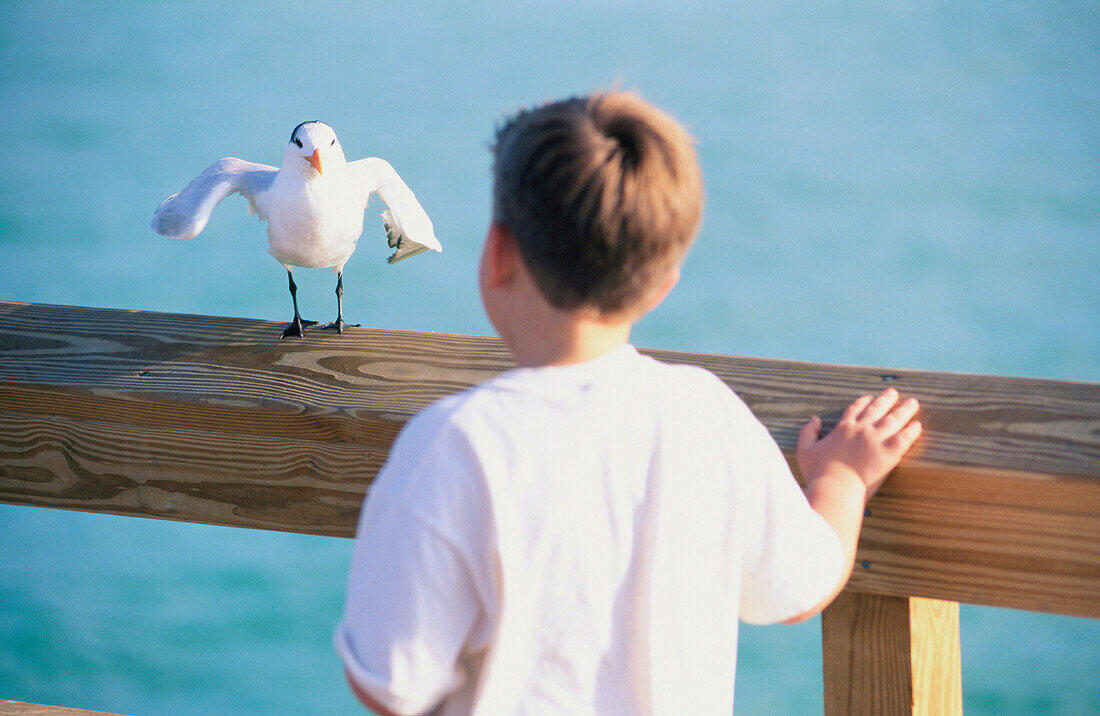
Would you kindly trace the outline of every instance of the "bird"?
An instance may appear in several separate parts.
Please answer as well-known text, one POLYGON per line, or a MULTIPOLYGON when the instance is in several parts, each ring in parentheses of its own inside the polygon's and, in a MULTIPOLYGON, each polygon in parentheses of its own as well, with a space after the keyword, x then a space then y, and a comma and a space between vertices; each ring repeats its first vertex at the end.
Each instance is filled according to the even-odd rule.
POLYGON ((316 119, 296 125, 285 148, 280 168, 229 157, 217 160, 179 192, 166 198, 153 213, 152 230, 171 239, 188 240, 202 232, 216 205, 235 192, 247 198, 249 211, 267 223, 268 251, 286 269, 295 316, 280 337, 303 337, 305 327, 318 322, 302 320, 298 308, 293 268, 332 268, 337 275, 336 291, 338 311, 336 320, 321 327, 342 333, 349 327, 359 325, 345 323, 342 309, 343 287, 342 274, 363 230, 365 211, 372 195, 377 194, 388 207, 381 215, 388 246, 395 251, 387 259, 390 264, 427 251, 443 252, 431 220, 411 190, 388 162, 375 156, 348 162, 333 127, 316 119))

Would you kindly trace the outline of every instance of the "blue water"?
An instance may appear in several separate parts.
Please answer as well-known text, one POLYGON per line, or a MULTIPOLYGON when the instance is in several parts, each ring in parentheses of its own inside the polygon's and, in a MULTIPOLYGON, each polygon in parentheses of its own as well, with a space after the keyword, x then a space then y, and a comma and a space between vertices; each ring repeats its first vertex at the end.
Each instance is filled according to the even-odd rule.
MULTIPOLYGON (((0 5, 0 299, 282 319, 290 315, 282 269, 265 253, 264 232, 238 196, 225 201, 198 239, 172 243, 147 228, 154 207, 214 160, 226 154, 277 165, 292 127, 318 117, 334 126, 349 157, 384 156, 412 186, 434 221, 446 251, 388 267, 381 228, 371 222, 345 272, 346 317, 373 326, 487 334, 472 277, 489 210, 487 145, 502 114, 523 104, 611 85, 637 89, 684 121, 696 137, 709 191, 705 224, 676 291, 634 334, 638 345, 826 362, 1100 380, 1100 8, 1097 2, 846 2, 808 9, 805 3, 439 2, 395 3, 103 3, 7 2, 0 5)), ((349 541, 0 506, 0 697, 138 714, 354 713, 328 639, 340 609, 349 541)), ((1100 713, 1100 622, 964 606, 961 619, 966 713, 1100 713)), ((749 628, 742 635, 737 712, 749 714, 816 713, 821 699, 818 623, 796 627, 749 628)), ((333 277, 328 271, 297 271, 304 315, 331 320, 333 277)))

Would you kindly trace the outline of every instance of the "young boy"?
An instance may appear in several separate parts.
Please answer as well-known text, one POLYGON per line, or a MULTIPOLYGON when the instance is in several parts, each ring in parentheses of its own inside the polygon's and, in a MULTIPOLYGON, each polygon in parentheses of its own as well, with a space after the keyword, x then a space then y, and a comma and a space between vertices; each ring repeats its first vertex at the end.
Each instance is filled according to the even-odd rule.
POLYGON ((808 488, 801 492, 774 441, 738 397, 713 375, 695 367, 665 365, 639 355, 628 342, 631 326, 671 291, 702 214, 702 180, 690 138, 675 121, 632 94, 610 93, 556 102, 520 113, 499 130, 494 151, 494 206, 478 273, 485 310, 519 367, 429 407, 403 429, 362 510, 343 619, 334 638, 353 690, 368 707, 380 713, 730 714, 732 707, 739 618, 756 624, 800 620, 816 614, 838 593, 850 575, 865 502, 920 434, 916 401, 890 391, 857 399, 826 438, 816 416, 800 432, 796 454, 808 488))

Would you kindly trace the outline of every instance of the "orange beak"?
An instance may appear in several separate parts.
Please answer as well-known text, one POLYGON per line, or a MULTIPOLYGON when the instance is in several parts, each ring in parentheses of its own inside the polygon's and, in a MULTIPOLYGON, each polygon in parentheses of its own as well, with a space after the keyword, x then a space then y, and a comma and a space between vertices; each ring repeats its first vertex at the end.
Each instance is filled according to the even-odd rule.
POLYGON ((319 174, 323 174, 319 149, 315 149, 312 155, 305 158, 314 168, 319 174))

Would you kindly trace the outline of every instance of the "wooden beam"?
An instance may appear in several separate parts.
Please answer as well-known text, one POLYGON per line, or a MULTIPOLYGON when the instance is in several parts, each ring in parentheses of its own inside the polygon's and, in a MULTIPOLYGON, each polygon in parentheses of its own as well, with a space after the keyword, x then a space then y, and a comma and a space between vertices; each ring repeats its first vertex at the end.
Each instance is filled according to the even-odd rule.
POLYGON ((961 657, 959 635, 959 603, 917 598, 901 598, 844 591, 823 613, 822 632, 825 714, 829 716, 895 715, 946 716, 962 714, 961 657))
MULTIPOLYGON (((489 377, 513 365, 499 339, 362 328, 341 335, 311 330, 303 340, 281 340, 279 323, 254 320, 0 302, 0 502, 351 537, 362 498, 405 420, 432 401, 489 377)), ((1100 608, 1100 384, 837 366, 651 350, 661 360, 703 365, 739 392, 791 457, 798 426, 813 412, 831 420, 857 395, 891 385, 922 400, 925 435, 871 502, 850 590, 876 594, 925 597, 1097 617, 1100 608)))
POLYGON ((46 705, 26 703, 0 699, 0 716, 119 716, 112 713, 46 705))

